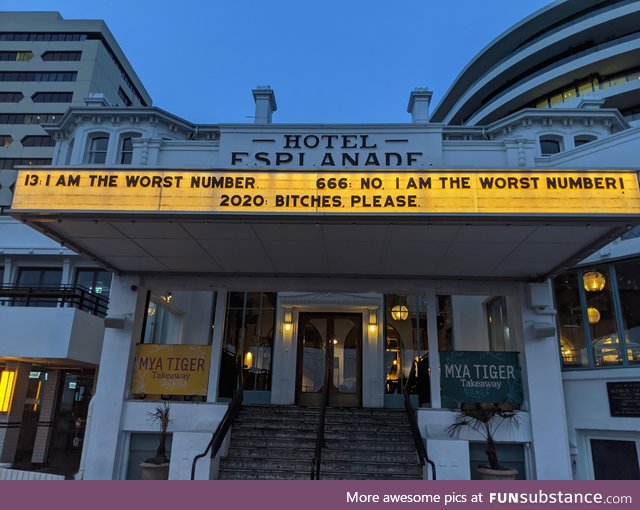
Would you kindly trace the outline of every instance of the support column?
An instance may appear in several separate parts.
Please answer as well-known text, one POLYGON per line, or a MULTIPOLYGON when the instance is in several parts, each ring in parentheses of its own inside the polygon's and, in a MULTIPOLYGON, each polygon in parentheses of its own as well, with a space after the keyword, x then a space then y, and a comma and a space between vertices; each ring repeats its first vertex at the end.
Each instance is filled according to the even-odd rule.
POLYGON ((227 293, 226 289, 217 289, 216 294, 216 305, 214 317, 214 329, 212 337, 212 344, 210 368, 207 396, 207 402, 217 402, 220 372, 221 355, 225 328, 226 305, 227 301, 227 293))
POLYGON ((0 463, 13 463, 15 458, 24 410, 26 396, 27 394, 31 364, 20 362, 10 362, 6 362, 5 371, 10 372, 15 372, 15 379, 11 407, 8 412, 4 412, 0 413, 0 463))
POLYGON ((533 477, 540 480, 572 480, 572 474, 560 358, 552 291, 550 281, 543 283, 532 283, 523 288, 526 299, 523 304, 524 362, 526 366, 525 374, 527 385, 531 424, 533 463, 535 470, 533 477))
POLYGON ((427 315, 428 319, 427 325, 428 331, 428 350, 430 389, 430 393, 431 407, 435 409, 441 408, 440 370, 438 335, 437 322, 437 296, 434 291, 430 290, 426 296, 427 315))
POLYGON ((36 434, 31 462, 34 464, 44 464, 47 458, 49 446, 53 429, 59 387, 61 376, 61 370, 52 370, 48 372, 47 379, 44 383, 40 394, 41 398, 39 420, 36 434))
POLYGON ((105 329, 105 333, 96 392, 92 400, 92 410, 87 426, 84 460, 81 470, 84 479, 117 479, 119 474, 119 461, 125 456, 121 455, 121 437, 120 426, 124 401, 128 393, 129 372, 134 354, 134 347, 139 340, 145 305, 146 291, 138 288, 139 283, 137 277, 125 277, 114 275, 110 296, 109 317, 117 319, 126 318, 123 329, 109 328, 105 329))

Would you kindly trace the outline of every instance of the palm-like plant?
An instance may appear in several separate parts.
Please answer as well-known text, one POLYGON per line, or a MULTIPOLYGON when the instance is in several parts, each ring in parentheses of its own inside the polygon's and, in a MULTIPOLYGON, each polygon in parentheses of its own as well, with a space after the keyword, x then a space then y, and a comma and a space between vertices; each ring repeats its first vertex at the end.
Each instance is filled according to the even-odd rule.
POLYGON ((146 412, 149 416, 149 420, 160 425, 161 435, 159 444, 154 457, 150 458, 144 462, 158 465, 162 464, 169 463, 169 459, 166 454, 166 448, 167 430, 169 422, 170 406, 166 403, 157 405, 154 411, 146 412))
POLYGON ((497 456, 496 445, 494 437, 499 428, 504 425, 508 427, 513 427, 517 428, 519 424, 519 416, 508 405, 498 404, 490 404, 478 403, 476 404, 463 404, 463 405, 454 423, 449 426, 446 430, 449 435, 458 438, 463 428, 468 428, 480 434, 485 440, 486 444, 486 448, 485 452, 487 456, 489 464, 489 468, 495 470, 502 470, 509 469, 500 465, 497 456))

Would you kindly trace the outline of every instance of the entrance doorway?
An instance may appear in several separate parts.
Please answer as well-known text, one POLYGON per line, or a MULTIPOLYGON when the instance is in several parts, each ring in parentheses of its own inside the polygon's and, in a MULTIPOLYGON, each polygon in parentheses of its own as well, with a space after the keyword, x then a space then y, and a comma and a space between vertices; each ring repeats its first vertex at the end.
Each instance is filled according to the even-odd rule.
POLYGON ((325 377, 325 369, 328 368, 329 394, 329 406, 340 407, 361 407, 362 341, 362 315, 355 313, 300 313, 298 325, 298 350, 296 400, 299 405, 312 406, 321 406, 325 377))

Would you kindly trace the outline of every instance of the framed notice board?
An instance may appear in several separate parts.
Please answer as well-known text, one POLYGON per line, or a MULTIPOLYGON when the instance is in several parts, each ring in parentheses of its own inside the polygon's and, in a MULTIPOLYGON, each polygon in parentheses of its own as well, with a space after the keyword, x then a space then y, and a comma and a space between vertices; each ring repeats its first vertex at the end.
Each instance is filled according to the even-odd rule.
POLYGON ((640 381, 627 381, 625 382, 607 382, 607 391, 611 417, 640 417, 640 381))

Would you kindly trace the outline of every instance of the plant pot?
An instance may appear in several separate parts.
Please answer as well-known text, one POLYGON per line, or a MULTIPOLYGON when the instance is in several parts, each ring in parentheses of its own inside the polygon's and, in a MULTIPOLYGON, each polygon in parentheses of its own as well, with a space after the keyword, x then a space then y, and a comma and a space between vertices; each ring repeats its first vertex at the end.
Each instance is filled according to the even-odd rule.
POLYGON ((477 472, 480 480, 515 480, 518 473, 517 469, 509 468, 499 470, 495 470, 490 468, 484 467, 478 467, 477 472))
POLYGON ((169 470, 169 463, 157 464, 150 463, 146 462, 142 462, 140 466, 142 473, 142 480, 168 480, 169 470))

